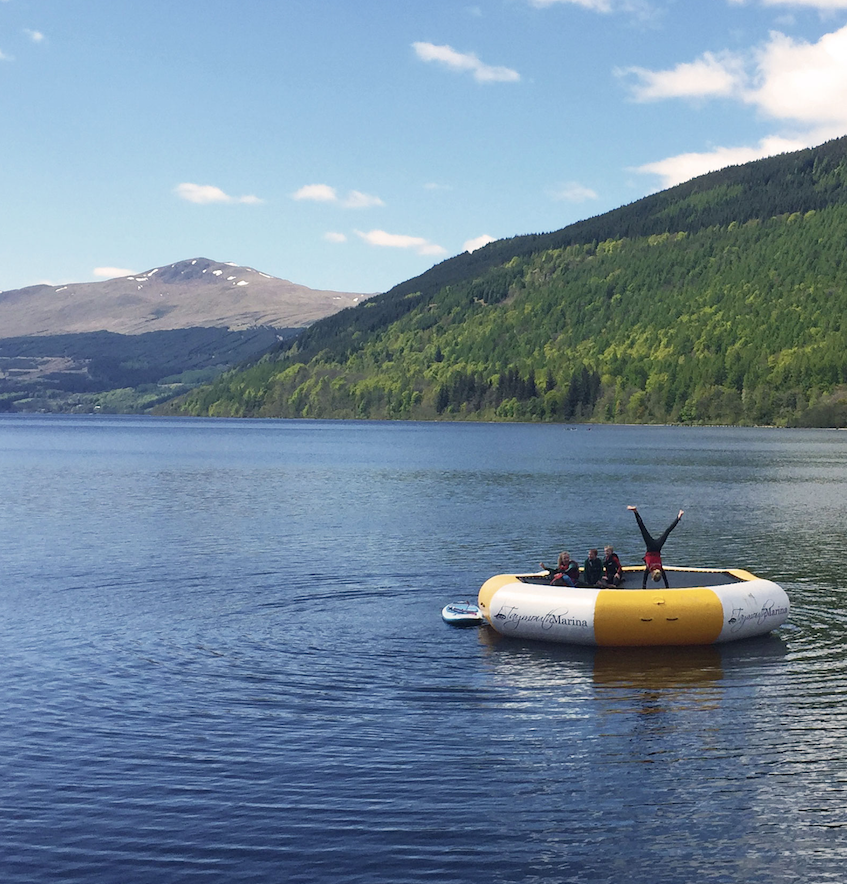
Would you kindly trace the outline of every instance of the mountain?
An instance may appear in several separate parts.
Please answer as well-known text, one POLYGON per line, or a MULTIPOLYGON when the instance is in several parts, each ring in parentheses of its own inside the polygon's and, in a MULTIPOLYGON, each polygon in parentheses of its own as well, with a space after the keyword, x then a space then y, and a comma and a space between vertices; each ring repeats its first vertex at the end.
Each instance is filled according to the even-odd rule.
POLYGON ((793 424, 840 425, 847 415, 847 137, 814 148, 724 169, 554 232, 502 240, 444 262, 349 311, 320 320, 293 341, 283 342, 252 367, 228 374, 167 406, 169 413, 255 416, 793 424))
POLYGON ((0 410, 79 410, 138 411, 213 378, 226 369, 260 355, 281 340, 290 339, 315 320, 355 305, 369 296, 361 294, 315 290, 238 265, 197 258, 102 282, 54 286, 40 285, 0 293, 0 410))
POLYGON ((214 327, 240 330, 262 326, 278 328, 301 328, 321 318, 358 303, 367 296, 351 293, 316 290, 265 274, 248 267, 196 257, 134 275, 97 282, 56 286, 38 285, 0 293, 0 338, 107 331, 129 335, 195 327, 214 327))

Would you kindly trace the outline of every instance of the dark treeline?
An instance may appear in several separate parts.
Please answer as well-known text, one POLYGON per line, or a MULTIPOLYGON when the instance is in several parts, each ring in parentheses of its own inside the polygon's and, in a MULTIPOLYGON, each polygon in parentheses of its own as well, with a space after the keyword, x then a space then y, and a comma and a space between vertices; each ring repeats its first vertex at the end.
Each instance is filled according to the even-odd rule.
MULTIPOLYGON (((437 387, 435 411, 440 415, 484 411, 488 409, 497 410, 504 402, 529 403, 539 399, 539 388, 533 375, 523 377, 517 368, 513 367, 499 374, 495 381, 487 378, 481 373, 456 372, 449 380, 437 387)), ((583 366, 573 372, 567 384, 567 393, 561 401, 558 413, 554 411, 543 415, 549 419, 566 421, 592 416, 601 388, 601 380, 599 374, 583 366)), ((557 383, 549 372, 545 376, 543 393, 549 393, 556 389, 557 383)))

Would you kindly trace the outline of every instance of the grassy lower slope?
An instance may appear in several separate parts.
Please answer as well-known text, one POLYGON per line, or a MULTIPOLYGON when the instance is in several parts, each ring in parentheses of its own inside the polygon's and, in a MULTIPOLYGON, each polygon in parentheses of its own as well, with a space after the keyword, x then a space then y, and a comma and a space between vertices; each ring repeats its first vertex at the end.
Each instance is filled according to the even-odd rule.
POLYGON ((296 335, 297 329, 258 328, 234 332, 223 328, 201 327, 147 333, 139 335, 123 335, 105 331, 49 336, 30 336, 0 339, 0 411, 63 411, 76 410, 141 411, 174 395, 176 390, 185 390, 210 381, 226 369, 257 358, 282 337, 296 335))

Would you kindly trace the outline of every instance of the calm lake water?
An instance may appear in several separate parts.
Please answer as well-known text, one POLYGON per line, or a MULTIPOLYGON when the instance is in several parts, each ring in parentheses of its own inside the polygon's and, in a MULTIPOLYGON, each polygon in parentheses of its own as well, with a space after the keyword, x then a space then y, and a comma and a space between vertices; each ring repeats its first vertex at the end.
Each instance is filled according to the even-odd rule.
POLYGON ((847 535, 847 432, 770 430, 4 416, 0 418, 0 879, 4 882, 156 882, 616 882, 844 882, 847 865, 847 680, 845 542, 847 535), (743 567, 782 584, 793 601, 792 617, 775 635, 722 648, 591 650, 503 639, 486 629, 457 630, 442 624, 439 610, 448 601, 471 598, 492 573, 531 570, 565 548, 581 561, 590 546, 612 541, 625 563, 636 563, 644 551, 628 503, 637 503, 649 527, 662 530, 681 507, 686 516, 665 547, 666 564, 743 567))

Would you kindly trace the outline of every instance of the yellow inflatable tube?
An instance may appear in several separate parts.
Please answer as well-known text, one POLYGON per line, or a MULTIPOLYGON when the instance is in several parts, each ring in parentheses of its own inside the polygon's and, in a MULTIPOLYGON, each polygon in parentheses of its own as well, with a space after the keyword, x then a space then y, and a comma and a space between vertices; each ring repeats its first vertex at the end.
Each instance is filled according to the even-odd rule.
POLYGON ((603 589, 549 585, 549 574, 498 575, 487 580, 479 590, 478 605, 489 624, 500 633, 519 637, 584 645, 611 646, 704 645, 767 634, 785 621, 791 611, 788 596, 777 584, 740 569, 665 568, 671 588, 666 589, 662 583, 641 589, 642 567, 629 567, 624 569, 630 588, 603 589))

